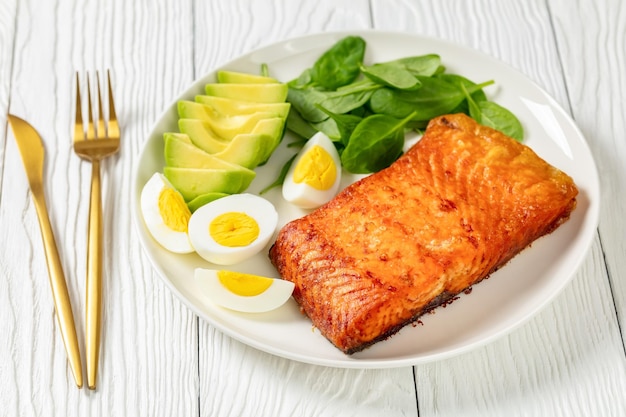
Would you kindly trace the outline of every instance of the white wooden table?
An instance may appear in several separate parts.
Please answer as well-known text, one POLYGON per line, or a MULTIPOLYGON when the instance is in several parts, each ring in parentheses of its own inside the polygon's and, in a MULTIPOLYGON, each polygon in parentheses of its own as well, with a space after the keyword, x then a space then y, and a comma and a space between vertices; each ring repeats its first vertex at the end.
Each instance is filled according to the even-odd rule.
POLYGON ((2 0, 0 8, 0 210, 0 416, 417 416, 625 416, 626 412, 626 222, 624 214, 626 183, 626 81, 626 8, 621 0, 299 0, 126 1, 2 0), (310 33, 371 28, 439 37, 485 52, 513 66, 550 93, 573 118, 588 141, 601 175, 601 221, 591 249, 574 279, 556 299, 525 325, 488 345, 453 358, 412 367, 377 370, 337 369, 305 364, 269 355, 229 338, 196 316, 166 288, 145 257, 131 221, 131 180, 141 148, 160 113, 192 80, 245 52, 281 40, 310 33), (13 136, 5 115, 10 112, 32 122, 46 141, 48 160, 45 170, 49 207, 78 323, 83 323, 86 233, 90 167, 75 156, 71 149, 74 70, 111 68, 124 142, 119 156, 104 163, 105 260, 105 295, 102 357, 97 391, 76 390, 56 323, 36 216, 13 136))

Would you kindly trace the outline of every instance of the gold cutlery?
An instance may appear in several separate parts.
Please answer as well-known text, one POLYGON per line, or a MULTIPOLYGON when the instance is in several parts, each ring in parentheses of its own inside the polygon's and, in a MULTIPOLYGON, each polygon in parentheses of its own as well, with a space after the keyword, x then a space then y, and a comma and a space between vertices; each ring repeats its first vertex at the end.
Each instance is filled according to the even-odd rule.
POLYGON ((77 385, 80 389, 83 384, 82 368, 73 314, 67 287, 54 236, 48 215, 45 199, 43 180, 43 171, 45 152, 41 138, 35 129, 25 121, 13 115, 7 115, 15 136, 29 183, 39 221, 45 252, 46 260, 56 313, 67 355, 77 385))
POLYGON ((77 155, 91 162, 92 166, 91 192, 90 199, 88 235, 87 273, 86 290, 86 350, 87 384, 90 389, 95 389, 99 358, 100 344, 102 305, 102 218, 101 195, 100 161, 118 151, 120 143, 120 133, 115 110, 109 74, 107 70, 108 98, 108 122, 103 115, 99 78, 96 72, 98 122, 94 124, 90 83, 87 76, 88 123, 86 131, 83 121, 80 88, 79 73, 76 74, 76 112, 74 138, 74 150, 77 155))

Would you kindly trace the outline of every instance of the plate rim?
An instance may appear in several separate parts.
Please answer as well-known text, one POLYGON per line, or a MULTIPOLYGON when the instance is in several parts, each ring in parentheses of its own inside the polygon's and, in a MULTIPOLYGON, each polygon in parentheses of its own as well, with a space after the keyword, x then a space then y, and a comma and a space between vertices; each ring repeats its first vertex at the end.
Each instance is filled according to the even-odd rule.
POLYGON ((256 54, 261 54, 286 43, 321 38, 353 35, 358 36, 393 36, 445 45, 450 48, 463 50, 505 68, 512 73, 522 77, 547 99, 551 101, 552 106, 576 133, 578 144, 582 145, 592 167, 594 181, 591 188, 599 198, 601 191, 597 166, 587 140, 571 115, 542 87, 511 65, 477 49, 447 40, 431 36, 397 31, 371 29, 367 29, 320 32, 285 38, 246 52, 227 61, 196 78, 164 108, 154 122, 135 156, 138 161, 132 173, 131 197, 133 201, 131 215, 142 250, 153 269, 165 285, 183 304, 206 322, 228 336, 246 345, 266 353, 303 363, 337 368, 356 369, 378 369, 411 366, 451 358, 491 343, 512 332, 529 321, 554 300, 573 279, 590 252, 599 222, 600 204, 599 199, 591 199, 586 216, 591 218, 582 224, 591 223, 587 228, 582 228, 576 233, 585 232, 583 238, 585 248, 577 259, 576 263, 569 268, 568 278, 559 280, 557 286, 529 311, 502 329, 494 332, 487 336, 444 351, 417 356, 378 359, 356 358, 346 355, 343 359, 317 358, 301 354, 276 346, 270 346, 246 335, 241 334, 213 319, 192 302, 190 302, 163 270, 146 248, 143 237, 147 233, 141 215, 137 196, 142 192, 138 181, 142 167, 140 163, 156 133, 157 125, 175 109, 177 102, 197 91, 199 86, 215 76, 218 70, 228 68, 237 62, 256 54))

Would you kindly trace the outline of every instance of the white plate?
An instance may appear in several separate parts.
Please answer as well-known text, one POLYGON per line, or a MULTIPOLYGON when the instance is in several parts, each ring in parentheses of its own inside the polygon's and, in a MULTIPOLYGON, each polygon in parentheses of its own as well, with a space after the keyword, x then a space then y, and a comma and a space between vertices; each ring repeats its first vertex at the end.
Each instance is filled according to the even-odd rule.
MULTIPOLYGON (((175 255, 164 250, 152 239, 142 221, 139 206, 140 191, 151 175, 164 167, 162 132, 177 130, 176 102, 164 113, 154 128, 141 154, 134 181, 133 214, 141 242, 154 267, 167 285, 189 308, 221 331, 255 348, 283 357, 308 363, 344 368, 380 368, 406 366, 449 357, 494 340, 529 319, 556 296, 570 280, 586 255, 597 226, 599 209, 599 186, 597 170, 585 140, 569 116, 541 89, 521 74, 500 62, 475 51, 439 40, 397 33, 363 31, 349 33, 362 36, 367 42, 365 63, 378 62, 408 56, 437 52, 449 72, 463 75, 476 82, 493 79, 497 84, 485 90, 488 96, 513 111, 523 123, 526 132, 525 143, 550 163, 572 176, 580 190, 577 207, 570 220, 550 235, 540 239, 488 279, 475 286, 469 295, 463 294, 453 303, 423 317, 420 324, 407 326, 394 336, 352 356, 344 355, 327 341, 300 312, 293 298, 277 311, 261 314, 238 314, 212 306, 203 296, 193 280, 194 267, 212 267, 196 255, 175 255)), ((268 64, 271 75, 283 81, 295 78, 333 44, 348 33, 342 32, 307 36, 278 43, 247 54, 227 64, 223 68, 258 74, 262 63, 268 64)), ((255 193, 274 180, 278 171, 291 153, 284 145, 290 141, 289 134, 266 166, 259 168, 249 191, 255 193)), ((238 270, 271 276, 278 276, 267 256, 267 249, 253 259, 236 266, 238 270)), ((278 188, 263 196, 275 204, 280 214, 280 226, 304 212, 291 208, 282 199, 278 188)), ((192 99, 197 94, 203 94, 205 84, 215 80, 215 71, 197 80, 179 99, 192 99)))

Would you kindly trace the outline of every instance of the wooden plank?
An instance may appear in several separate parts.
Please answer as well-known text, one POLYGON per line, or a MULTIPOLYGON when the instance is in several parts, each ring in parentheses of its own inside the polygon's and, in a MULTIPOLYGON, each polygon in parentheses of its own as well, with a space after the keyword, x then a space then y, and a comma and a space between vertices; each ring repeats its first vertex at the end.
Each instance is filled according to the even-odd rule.
MULTIPOLYGON (((222 334, 204 321, 199 321, 200 360, 200 416, 254 415, 259 416, 341 416, 345 415, 384 416, 415 415, 416 409, 413 375, 410 367, 387 370, 349 370, 328 368, 300 363, 272 356, 249 347, 222 334)), ((308 2, 296 3, 288 0, 252 2, 224 0, 196 3, 196 76, 201 75, 252 49, 285 39, 311 33, 347 29, 367 29, 370 19, 368 2, 345 0, 330 2, 308 2), (209 20, 213 23, 209 25, 201 23, 209 20)))
POLYGON ((8 140, 4 186, 2 196, 0 233, 12 238, 3 251, 3 300, 9 308, 3 308, 3 345, 2 398, 8 400, 9 415, 197 415, 197 337, 195 316, 174 298, 154 273, 138 242, 131 217, 131 187, 136 158, 156 118, 179 90, 191 81, 192 73, 179 62, 190 62, 193 41, 190 30, 192 11, 191 4, 165 0, 142 5, 127 1, 95 2, 59 1, 20 1, 18 7, 10 111, 30 121, 40 132, 45 142, 48 160, 45 170, 49 209, 65 269, 82 346, 85 305, 84 288, 87 218, 91 166, 78 158, 71 149, 73 127, 74 71, 110 68, 122 134, 122 148, 119 155, 103 163, 104 259, 104 322, 98 391, 75 390, 56 324, 36 217, 14 143, 8 140), (172 17, 187 23, 171 25, 172 17))
POLYGON ((620 1, 606 1, 600 5, 593 2, 578 1, 574 2, 552 0, 547 3, 552 11, 554 29, 574 117, 587 139, 597 163, 600 176, 602 195, 599 230, 616 308, 621 327, 623 340, 626 345, 626 283, 623 278, 626 267, 626 220, 624 216, 626 181, 626 144, 623 133, 626 129, 623 100, 626 93, 626 85, 624 81, 624 70, 626 63, 624 52, 626 11, 620 1))
MULTIPOLYGON (((527 324, 506 337, 485 347, 449 360, 415 367, 420 416, 477 415, 622 415, 624 408, 623 400, 625 367, 624 353, 619 338, 619 330, 611 302, 611 291, 605 271, 602 247, 596 238, 589 254, 572 283, 552 304, 527 324), (590 403, 600 408, 588 409, 590 403)), ((571 87, 565 85, 557 45, 553 35, 552 18, 572 6, 562 0, 548 9, 543 1, 518 2, 458 1, 393 2, 395 8, 385 1, 374 1, 375 28, 408 31, 442 38, 486 52, 517 68, 544 88, 567 110, 570 104, 568 93, 571 87)), ((591 34, 605 27, 605 22, 585 20, 585 25, 572 25, 562 32, 559 41, 576 45, 585 34, 581 27, 595 26, 591 34)), ((597 100, 589 100, 587 114, 593 116, 599 104, 597 100)), ((571 57, 571 67, 583 54, 579 49, 571 57)), ((598 67, 588 73, 603 72, 598 67)), ((594 44, 587 47, 601 49, 600 45, 594 44)), ((615 209, 613 219, 618 216, 615 209)))
MULTIPOLYGON (((0 6, 0 54, 3 58, 0 64, 0 125, 5 126, 7 122, 6 115, 8 111, 9 101, 9 95, 11 79, 11 74, 15 28, 15 16, 17 12, 17 0, 4 1, 0 6)), ((0 133, 0 175, 2 175, 4 164, 5 141, 6 139, 5 132, 3 129, 0 133)), ((2 182, 0 182, 0 200, 2 195, 2 182)))
POLYGON ((200 379, 201 383, 200 408, 202 416, 349 416, 412 416, 417 412, 412 367, 395 369, 373 370, 338 369, 305 364, 284 359, 261 352, 232 339, 210 326, 201 322, 200 331, 200 379))
POLYGON ((355 29, 367 29, 371 27, 371 18, 367 0, 346 0, 315 2, 295 2, 287 0, 270 1, 266 0, 251 2, 243 0, 222 0, 208 4, 199 1, 195 6, 196 14, 196 55, 195 60, 196 76, 199 76, 243 54, 278 41, 313 33, 355 29))

